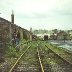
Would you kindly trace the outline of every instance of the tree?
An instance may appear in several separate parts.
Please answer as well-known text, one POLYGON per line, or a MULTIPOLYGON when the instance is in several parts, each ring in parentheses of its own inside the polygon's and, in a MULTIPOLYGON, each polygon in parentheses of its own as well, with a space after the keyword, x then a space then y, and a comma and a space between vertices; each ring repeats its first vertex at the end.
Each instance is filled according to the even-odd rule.
POLYGON ((52 30, 54 34, 57 34, 59 32, 57 31, 59 30, 55 29, 53 30, 52 30))

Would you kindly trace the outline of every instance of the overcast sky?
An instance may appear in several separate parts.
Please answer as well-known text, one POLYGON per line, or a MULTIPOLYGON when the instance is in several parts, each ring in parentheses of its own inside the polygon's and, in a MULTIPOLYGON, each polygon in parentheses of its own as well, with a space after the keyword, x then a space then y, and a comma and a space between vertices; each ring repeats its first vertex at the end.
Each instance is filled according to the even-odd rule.
POLYGON ((0 17, 2 17, 10 21, 11 19, 11 11, 14 10, 15 18, 15 24, 16 24, 24 28, 29 30, 31 26, 33 29, 49 29, 47 30, 56 29, 65 29, 63 30, 68 29, 72 29, 72 0, 0 0, 0 17))

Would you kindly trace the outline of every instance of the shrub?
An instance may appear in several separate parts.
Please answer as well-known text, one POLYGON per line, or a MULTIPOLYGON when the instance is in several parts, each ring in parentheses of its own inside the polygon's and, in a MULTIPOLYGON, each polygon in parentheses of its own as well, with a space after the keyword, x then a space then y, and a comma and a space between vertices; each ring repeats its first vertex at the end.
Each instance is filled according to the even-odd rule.
POLYGON ((15 48, 11 46, 7 49, 6 54, 6 56, 11 58, 11 57, 15 58, 19 56, 18 55, 16 48, 15 48))

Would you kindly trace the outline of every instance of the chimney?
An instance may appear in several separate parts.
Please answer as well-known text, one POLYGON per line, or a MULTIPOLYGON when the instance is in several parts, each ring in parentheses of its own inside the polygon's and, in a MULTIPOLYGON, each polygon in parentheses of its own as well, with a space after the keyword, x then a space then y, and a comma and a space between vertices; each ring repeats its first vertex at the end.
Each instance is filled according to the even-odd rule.
POLYGON ((12 9, 11 19, 11 23, 15 24, 14 23, 14 11, 12 9))

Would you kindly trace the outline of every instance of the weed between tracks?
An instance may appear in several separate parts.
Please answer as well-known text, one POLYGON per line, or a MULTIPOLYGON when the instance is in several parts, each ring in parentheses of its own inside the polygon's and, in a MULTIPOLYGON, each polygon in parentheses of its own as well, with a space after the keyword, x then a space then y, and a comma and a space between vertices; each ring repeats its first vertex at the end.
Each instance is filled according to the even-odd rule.
POLYGON ((27 45, 28 44, 23 44, 27 41, 23 40, 25 41, 21 41, 20 45, 15 48, 11 45, 8 45, 8 47, 6 51, 6 53, 4 57, 5 58, 5 62, 1 63, 0 68, 0 72, 8 72, 8 71, 14 64, 19 57, 24 51, 25 49, 26 51, 27 45))
MULTIPOLYGON (((26 53, 22 59, 19 63, 19 64, 23 64, 24 63, 28 64, 29 67, 33 66, 31 67, 37 67, 38 69, 39 66, 37 56, 37 42, 39 44, 40 54, 44 68, 46 69, 44 70, 49 70, 46 72, 53 72, 54 68, 55 68, 55 70, 58 65, 60 68, 60 66, 63 62, 56 57, 55 56, 51 51, 50 53, 50 50, 44 46, 45 44, 50 48, 56 52, 60 54, 62 54, 63 53, 64 55, 64 49, 61 48, 61 49, 57 47, 56 46, 46 42, 38 41, 34 41, 30 43, 29 42, 28 46, 31 45, 31 47, 26 53), (57 66, 56 67, 55 67, 53 66, 57 66)), ((27 44, 23 44, 19 46, 16 48, 11 47, 13 46, 9 46, 8 50, 6 52, 5 59, 5 63, 2 64, 2 66, 0 66, 2 68, 3 72, 8 72, 8 71, 13 65, 22 53, 26 50, 27 46, 27 44)), ((0 71, 1 72, 1 69, 0 71)))
MULTIPOLYGON (((72 72, 71 66, 69 65, 61 59, 58 57, 52 52, 48 49, 49 47, 51 49, 58 54, 58 52, 61 56, 62 55, 67 53, 63 50, 65 49, 61 49, 48 43, 42 43, 40 46, 40 50, 42 58, 42 62, 46 72, 72 72), (48 47, 47 49, 44 45, 44 44, 48 46, 48 47), (43 51, 42 52, 42 50, 43 50, 43 51), (46 68, 47 68, 47 69, 46 70, 46 68)), ((66 56, 67 55, 63 56, 66 58, 69 57, 69 58, 69 60, 72 56, 71 54, 70 58, 68 55, 66 56)))

